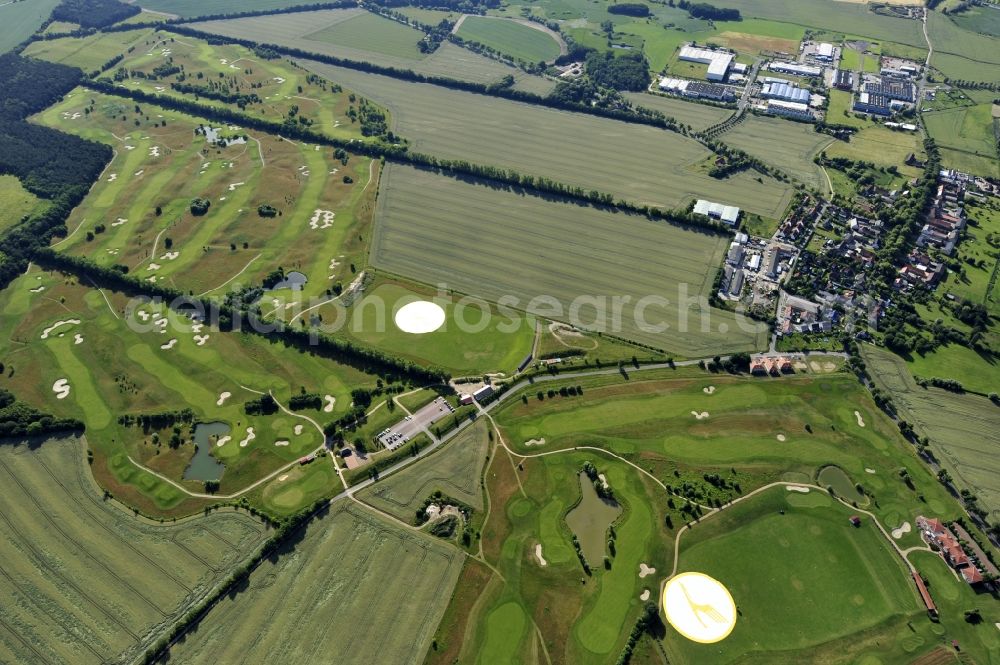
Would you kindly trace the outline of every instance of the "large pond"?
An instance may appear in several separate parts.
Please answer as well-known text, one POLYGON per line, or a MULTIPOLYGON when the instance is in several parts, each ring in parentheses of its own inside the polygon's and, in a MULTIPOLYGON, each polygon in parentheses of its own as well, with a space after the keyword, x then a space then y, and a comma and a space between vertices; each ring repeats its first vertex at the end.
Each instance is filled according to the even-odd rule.
POLYGON ((591 480, 585 473, 581 472, 579 478, 582 498, 579 504, 566 515, 566 522, 577 538, 588 564, 593 568, 601 566, 605 555, 608 529, 621 512, 621 507, 618 503, 602 499, 597 493, 591 480))
POLYGON ((183 476, 184 480, 207 481, 216 481, 220 480, 225 469, 224 465, 211 456, 211 451, 219 437, 228 435, 230 431, 229 425, 223 422, 197 423, 194 432, 194 439, 196 447, 196 451, 192 458, 190 463, 183 476))
POLYGON ((300 291, 308 281, 307 275, 297 271, 292 271, 287 273, 286 272, 284 279, 273 286, 271 290, 288 289, 295 291, 300 291))

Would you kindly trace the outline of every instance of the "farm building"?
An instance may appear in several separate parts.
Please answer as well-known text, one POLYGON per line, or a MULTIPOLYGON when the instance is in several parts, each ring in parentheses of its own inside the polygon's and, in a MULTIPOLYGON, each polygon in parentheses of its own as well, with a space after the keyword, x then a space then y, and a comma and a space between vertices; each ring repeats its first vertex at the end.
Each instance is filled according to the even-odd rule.
POLYGON ((805 120, 813 120, 815 119, 807 103, 793 102, 773 99, 768 101, 763 110, 769 114, 805 120))
POLYGON ((472 394, 467 393, 460 396, 459 403, 462 405, 467 405, 472 404, 474 399, 472 394))
POLYGON ((783 82, 779 83, 764 83, 761 93, 761 96, 768 99, 773 99, 808 104, 810 100, 810 92, 793 84, 783 82))
POLYGON ((772 62, 767 67, 772 71, 807 77, 817 77, 821 75, 823 71, 821 67, 790 62, 772 62))
POLYGON ((707 79, 711 81, 724 81, 734 58, 734 54, 723 51, 705 49, 686 45, 681 48, 678 59, 685 61, 708 64, 707 79))
POLYGON ((473 394, 473 398, 478 402, 482 402, 488 399, 492 396, 494 392, 492 386, 486 385, 476 390, 473 394))
POLYGON ((735 226, 738 220, 740 212, 740 208, 733 206, 729 206, 700 199, 696 201, 693 211, 696 214, 707 216, 713 219, 717 219, 731 226, 735 226))

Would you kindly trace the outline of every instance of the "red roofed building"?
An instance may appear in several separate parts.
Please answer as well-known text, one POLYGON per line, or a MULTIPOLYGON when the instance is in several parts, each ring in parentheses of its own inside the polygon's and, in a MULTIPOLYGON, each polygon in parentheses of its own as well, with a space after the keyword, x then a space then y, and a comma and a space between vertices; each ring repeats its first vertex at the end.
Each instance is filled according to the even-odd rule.
POLYGON ((977 567, 971 566, 960 569, 961 574, 967 583, 971 585, 981 584, 984 580, 984 577, 977 567))
POLYGON ((936 619, 938 615, 938 611, 924 582, 918 573, 914 572, 913 571, 912 576, 917 587, 919 595, 924 603, 927 610, 932 619, 936 619))
POLYGON ((935 536, 944 534, 946 530, 942 522, 938 519, 934 518, 928 519, 921 516, 917 518, 917 522, 918 526, 930 535, 935 536))

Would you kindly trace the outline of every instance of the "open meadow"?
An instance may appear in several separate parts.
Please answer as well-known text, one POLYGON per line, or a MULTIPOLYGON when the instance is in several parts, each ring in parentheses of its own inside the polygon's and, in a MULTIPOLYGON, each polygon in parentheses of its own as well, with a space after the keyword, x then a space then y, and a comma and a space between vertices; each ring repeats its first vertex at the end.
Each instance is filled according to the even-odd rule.
POLYGON ((903 419, 912 424, 918 433, 930 438, 930 448, 954 478, 959 487, 971 490, 979 497, 980 504, 995 515, 1000 514, 1000 433, 1000 409, 986 398, 969 394, 957 394, 933 387, 921 388, 915 382, 904 360, 885 350, 867 345, 862 347, 863 356, 876 385, 891 396, 903 419))
POLYGON ((541 77, 528 75, 520 70, 450 43, 444 43, 431 54, 422 54, 416 45, 423 35, 420 31, 361 10, 339 9, 196 23, 192 27, 210 33, 267 43, 348 59, 373 63, 380 66, 408 69, 427 76, 439 76, 481 83, 495 82, 507 75, 513 76, 518 83, 515 87, 546 95, 556 83, 541 77))
POLYGON ((929 135, 942 147, 942 162, 945 167, 958 169, 989 177, 997 177, 1000 173, 1000 162, 997 155, 997 142, 995 134, 991 103, 972 105, 931 112, 921 115, 929 135))
POLYGON ((27 215, 39 209, 45 205, 41 200, 26 190, 15 176, 3 175, 0 179, 0 232, 4 231, 17 224, 27 215))
POLYGON ((293 546, 262 562, 239 593, 226 597, 205 616, 195 630, 171 650, 172 659, 191 664, 219 662, 220 654, 239 654, 254 662, 316 662, 334 657, 340 662, 421 663, 462 567, 464 556, 460 551, 426 535, 401 527, 350 501, 342 501, 318 514, 293 546))
POLYGON ((639 125, 382 76, 339 67, 303 61, 304 67, 353 89, 391 110, 394 131, 410 140, 414 150, 442 157, 501 167, 615 195, 631 202, 674 208, 682 207, 696 197, 736 205, 767 218, 780 218, 791 197, 791 187, 774 179, 747 172, 722 180, 710 177, 699 167, 712 156, 708 149, 685 136, 649 126, 639 125))
POLYGON ((463 40, 477 42, 519 60, 530 63, 547 62, 555 59, 560 53, 560 43, 540 25, 532 23, 493 17, 467 16, 462 22, 456 35, 463 40))
POLYGON ((259 285, 278 268, 306 276, 304 285, 269 291, 261 307, 267 312, 281 307, 284 313, 311 296, 323 296, 340 284, 346 288, 362 265, 376 188, 370 185, 379 172, 371 159, 346 153, 338 160, 331 149, 298 143, 232 126, 214 127, 206 121, 151 105, 144 109, 120 98, 79 90, 37 117, 43 124, 114 146, 116 156, 84 202, 73 211, 67 223, 71 235, 56 245, 58 251, 87 256, 101 265, 125 265, 131 273, 150 281, 220 298, 238 286, 259 285), (210 203, 203 215, 193 209, 196 198, 210 203), (217 140, 211 141, 202 126, 215 130, 217 140))
POLYGON ((814 189, 826 191, 827 181, 820 166, 813 163, 813 158, 833 140, 830 136, 815 132, 812 125, 771 117, 747 115, 744 120, 717 137, 721 141, 746 152, 785 172, 814 189))
MULTIPOLYGON (((123 295, 79 285, 75 280, 33 269, 0 294, 0 333, 5 341, 0 347, 6 370, 0 383, 28 404, 56 416, 77 418, 85 423, 94 458, 91 468, 100 485, 148 514, 171 517, 193 513, 214 500, 191 496, 205 491, 205 481, 217 480, 221 495, 242 491, 257 481, 294 464, 298 458, 317 450, 324 441, 319 426, 348 412, 353 388, 375 388, 376 379, 360 370, 251 335, 219 332, 155 303, 130 303, 123 295), (320 406, 292 413, 248 413, 246 406, 270 390, 282 406, 301 391, 319 396, 320 406), (189 408, 189 418, 166 417, 148 426, 120 420, 120 416, 174 413, 189 408), (198 432, 202 423, 210 427, 209 432, 198 432)), ((342 486, 334 474, 320 492, 329 496, 342 486)), ((312 503, 304 492, 296 503, 282 507, 282 514, 312 503)), ((299 476, 279 477, 277 483, 296 483, 299 476)), ((328 458, 314 463, 329 465, 328 458)))
POLYGON ((0 7, 0 24, 3 28, 0 32, 0 54, 8 52, 33 34, 50 15, 55 6, 59 4, 59 0, 23 0, 16 2, 4 2, 0 7))
POLYGON ((626 93, 625 97, 635 105, 659 111, 696 131, 702 131, 712 126, 720 123, 733 114, 733 110, 697 103, 672 96, 644 93, 626 93))
MULTIPOLYGON (((24 55, 31 57, 80 68, 86 73, 98 70, 107 62, 116 56, 128 53, 145 53, 152 45, 160 42, 162 37, 154 33, 152 29, 92 34, 85 37, 67 37, 34 41, 24 50, 24 55)), ((162 63, 162 55, 158 60, 162 63)))
POLYGON ((582 327, 601 327, 607 332, 688 357, 752 349, 764 344, 766 328, 747 319, 741 327, 732 313, 691 304, 690 300, 707 297, 728 239, 725 235, 630 215, 473 184, 406 166, 391 164, 383 175, 370 261, 379 269, 431 284, 442 284, 457 291, 558 320, 577 317, 582 327), (610 299, 616 296, 629 296, 618 307, 610 299))
POLYGON ((931 11, 928 17, 928 26, 930 38, 935 47, 931 64, 949 78, 994 83, 1000 82, 1000 39, 992 35, 979 33, 957 23, 939 11, 931 11))
POLYGON ((0 475, 5 489, 0 500, 0 556, 3 562, 0 585, 5 600, 0 629, 0 661, 32 663, 55 662, 89 663, 128 662, 141 655, 151 636, 168 629, 236 567, 240 565, 268 535, 262 523, 249 515, 225 510, 171 524, 155 524, 102 497, 84 460, 87 441, 71 438, 40 443, 0 446, 0 475))
POLYGON ((489 449, 486 421, 481 421, 467 428, 450 440, 446 446, 427 457, 357 493, 357 498, 383 512, 388 513, 405 522, 412 523, 418 510, 423 508, 425 500, 438 490, 451 499, 456 499, 476 510, 483 510, 483 500, 480 480, 482 471, 489 449))

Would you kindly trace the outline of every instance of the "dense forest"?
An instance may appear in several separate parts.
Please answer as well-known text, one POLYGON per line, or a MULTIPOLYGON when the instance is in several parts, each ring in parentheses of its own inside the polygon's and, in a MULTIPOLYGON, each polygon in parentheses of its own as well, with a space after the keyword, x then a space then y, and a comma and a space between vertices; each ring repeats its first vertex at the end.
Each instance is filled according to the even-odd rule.
POLYGON ((608 13, 613 14, 624 15, 638 17, 645 17, 650 15, 650 8, 646 5, 641 3, 623 2, 609 5, 607 9, 608 13))
POLYGON ((56 6, 51 15, 52 20, 79 24, 83 28, 98 28, 113 24, 140 13, 142 8, 136 4, 126 4, 117 0, 64 0, 56 6))
POLYGON ((719 21, 741 21, 741 15, 739 9, 731 9, 719 8, 707 3, 691 3, 684 0, 680 0, 677 6, 688 11, 689 15, 695 18, 706 20, 719 21))
POLYGON ((637 51, 629 53, 616 57, 613 52, 592 52, 585 61, 586 71, 588 75, 597 85, 618 90, 641 91, 646 89, 650 83, 649 65, 642 53, 637 51))

